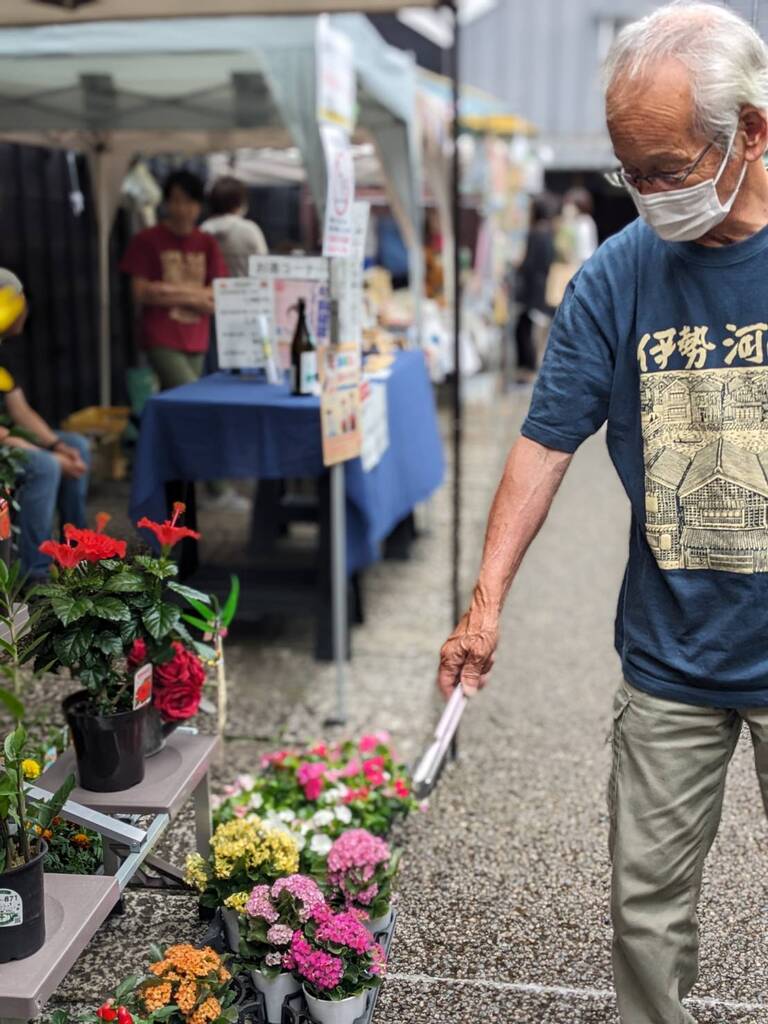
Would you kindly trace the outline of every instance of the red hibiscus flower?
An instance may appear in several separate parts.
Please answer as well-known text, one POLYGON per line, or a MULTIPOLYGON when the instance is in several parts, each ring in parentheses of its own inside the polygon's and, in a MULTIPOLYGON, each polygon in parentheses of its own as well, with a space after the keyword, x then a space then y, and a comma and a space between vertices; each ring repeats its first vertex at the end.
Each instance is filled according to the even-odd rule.
POLYGON ((150 530, 156 537, 161 546, 163 554, 167 554, 174 545, 185 538, 200 539, 199 533, 186 527, 176 525, 178 520, 184 513, 185 507, 184 503, 176 502, 173 507, 173 514, 172 519, 166 520, 161 524, 144 517, 137 523, 137 527, 150 530))
POLYGON ((146 663, 148 658, 148 654, 147 645, 144 639, 138 637, 133 643, 129 651, 127 658, 129 668, 135 669, 146 663))
POLYGON ((52 540, 48 540, 39 545, 39 551, 53 558, 62 569, 72 569, 83 559, 83 555, 77 548, 65 543, 58 543, 52 540))
POLYGON ((178 721, 192 717, 198 711, 206 676, 202 662, 195 654, 187 650, 178 640, 173 643, 174 655, 170 661, 154 667, 153 705, 166 720, 178 721))
POLYGON ((66 524, 63 529, 64 535, 68 542, 75 541, 80 560, 84 561, 93 562, 114 558, 125 558, 127 545, 125 541, 117 540, 101 532, 85 529, 80 529, 70 524, 66 524))
POLYGON ((117 1010, 113 1006, 113 1000, 107 1000, 96 1012, 96 1014, 99 1019, 106 1022, 112 1022, 117 1018, 118 1014, 117 1010))

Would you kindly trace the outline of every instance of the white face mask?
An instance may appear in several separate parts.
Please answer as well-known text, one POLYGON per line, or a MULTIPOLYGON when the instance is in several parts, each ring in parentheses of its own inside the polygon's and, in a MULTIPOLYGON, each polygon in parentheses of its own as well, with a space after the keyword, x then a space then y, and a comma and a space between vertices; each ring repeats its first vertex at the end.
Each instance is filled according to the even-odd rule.
POLYGON ((626 187, 634 202, 641 217, 666 241, 691 241, 700 238, 724 219, 730 211, 743 181, 748 166, 745 162, 733 193, 725 203, 721 203, 716 186, 728 161, 735 137, 735 133, 715 177, 690 187, 643 196, 628 182, 626 187))

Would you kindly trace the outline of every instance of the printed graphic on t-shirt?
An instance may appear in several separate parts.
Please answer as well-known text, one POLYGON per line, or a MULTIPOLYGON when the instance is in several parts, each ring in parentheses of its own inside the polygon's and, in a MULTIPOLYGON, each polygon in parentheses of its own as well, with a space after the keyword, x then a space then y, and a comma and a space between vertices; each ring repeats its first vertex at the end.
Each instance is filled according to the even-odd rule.
POLYGON ((739 327, 729 322, 716 342, 707 326, 674 328, 643 335, 637 349, 640 374, 641 421, 645 456, 646 537, 661 569, 706 569, 745 573, 768 572, 768 365, 764 365, 768 324, 762 323, 739 327), (723 364, 708 368, 708 360, 723 364))
MULTIPOLYGON (((204 287, 206 279, 206 254, 202 252, 183 252, 179 250, 165 249, 160 255, 162 270, 162 280, 167 283, 178 284, 190 284, 204 287)), ((172 307, 169 311, 170 318, 182 323, 190 324, 199 322, 203 316, 195 310, 185 307, 172 307)))

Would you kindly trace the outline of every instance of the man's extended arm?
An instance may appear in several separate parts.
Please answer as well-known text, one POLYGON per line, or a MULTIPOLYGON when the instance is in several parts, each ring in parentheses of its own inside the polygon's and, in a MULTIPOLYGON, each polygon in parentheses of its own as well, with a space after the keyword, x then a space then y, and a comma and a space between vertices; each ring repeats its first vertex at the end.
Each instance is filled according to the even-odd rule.
POLYGON ((545 520, 554 497, 572 458, 571 454, 548 448, 521 436, 511 450, 489 516, 481 567, 468 610, 441 650, 438 684, 447 698, 459 680, 467 693, 483 686, 492 666, 498 639, 499 618, 505 598, 527 550, 545 520))

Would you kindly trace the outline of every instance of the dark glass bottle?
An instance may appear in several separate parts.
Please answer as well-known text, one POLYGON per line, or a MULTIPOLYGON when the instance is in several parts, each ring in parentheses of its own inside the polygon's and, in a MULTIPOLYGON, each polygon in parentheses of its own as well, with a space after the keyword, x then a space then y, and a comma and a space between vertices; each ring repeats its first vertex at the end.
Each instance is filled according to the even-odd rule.
POLYGON ((315 346, 313 345, 306 317, 306 304, 304 299, 299 299, 297 306, 298 315, 296 327, 291 346, 291 372, 292 394, 296 396, 311 395, 315 393, 315 385, 317 378, 317 360, 315 346))

